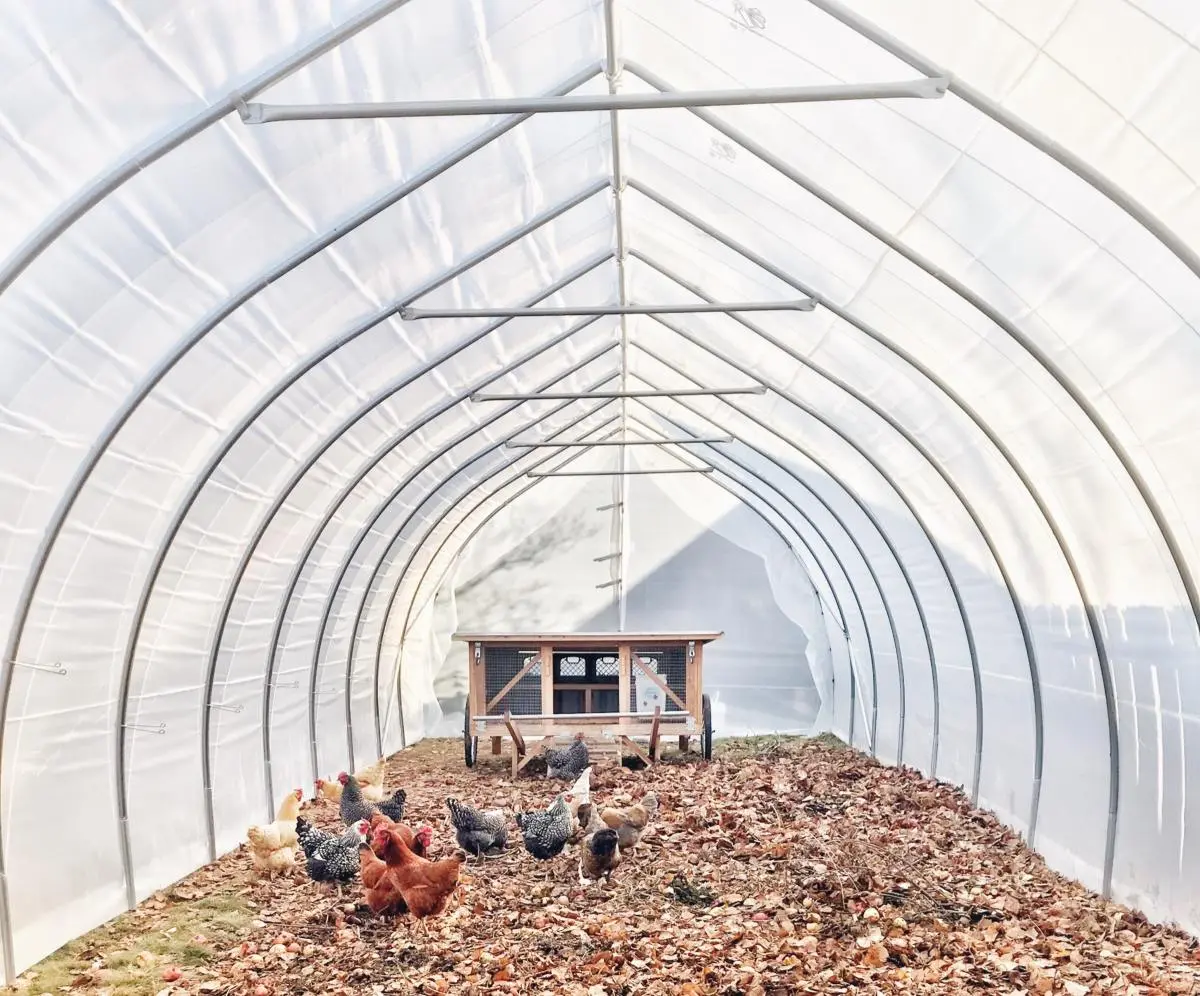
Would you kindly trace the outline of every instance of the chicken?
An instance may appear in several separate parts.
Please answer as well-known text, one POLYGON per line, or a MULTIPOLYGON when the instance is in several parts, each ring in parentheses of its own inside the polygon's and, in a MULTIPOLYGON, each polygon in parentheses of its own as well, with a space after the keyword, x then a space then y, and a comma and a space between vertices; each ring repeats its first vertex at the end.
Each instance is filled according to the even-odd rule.
POLYGON ((304 793, 298 788, 286 794, 280 805, 275 821, 265 825, 255 825, 248 828, 247 833, 253 866, 260 872, 264 872, 271 878, 292 868, 295 862, 294 846, 297 842, 295 823, 304 793))
POLYGON ((592 769, 590 765, 585 768, 569 791, 568 796, 573 800, 568 804, 571 813, 572 833, 570 839, 571 844, 577 842, 583 834, 583 825, 580 819, 580 811, 586 806, 590 806, 590 773, 592 769))
POLYGON ((395 791, 389 800, 377 802, 377 809, 394 822, 402 822, 406 801, 406 791, 401 787, 395 791))
POLYGON ((525 849, 537 860, 549 860, 561 853, 571 834, 571 818, 567 794, 560 794, 548 810, 519 813, 514 818, 522 832, 525 849))
POLYGON ((459 873, 467 854, 460 850, 448 858, 437 861, 429 861, 414 854, 408 845, 400 828, 381 825, 374 829, 371 840, 371 849, 384 868, 362 859, 365 872, 364 883, 371 882, 367 889, 367 903, 375 913, 397 908, 397 898, 401 899, 413 917, 420 919, 440 913, 444 910, 458 883, 459 873))
POLYGON ((263 826, 250 826, 247 831, 252 862, 255 869, 273 879, 276 875, 290 871, 295 866, 295 855, 292 845, 281 845, 277 827, 273 824, 263 826))
POLYGON ((639 803, 624 809, 606 808, 600 812, 600 818, 605 825, 617 831, 620 847, 627 851, 635 846, 646 828, 657 812, 657 795, 653 792, 647 792, 639 803))
POLYGON ((340 802, 343 792, 343 788, 340 782, 336 780, 327 780, 318 778, 315 782, 316 794, 324 798, 333 802, 340 802))
POLYGON ((606 827, 589 834, 584 841, 580 851, 579 868, 580 885, 586 885, 590 881, 596 881, 603 877, 607 882, 621 862, 622 857, 619 842, 618 832, 611 828, 606 827))
POLYGON ((329 831, 325 830, 310 823, 303 817, 298 817, 295 826, 298 843, 306 858, 311 858, 319 846, 336 839, 336 835, 329 831))
POLYGON ((369 822, 371 834, 378 826, 397 827, 405 837, 405 842, 415 854, 421 857, 427 857, 429 848, 432 842, 433 829, 428 824, 424 825, 415 832, 407 825, 401 822, 392 820, 382 812, 376 812, 371 818, 369 822))
POLYGON ((456 831, 456 841, 461 848, 470 854, 481 856, 488 852, 503 850, 507 843, 507 827, 505 815, 502 810, 481 811, 452 797, 447 797, 445 801, 450 814, 450 820, 456 831))
POLYGON ((344 824, 349 826, 361 820, 369 821, 372 815, 378 811, 378 807, 371 803, 364 800, 359 785, 355 776, 343 771, 338 774, 338 779, 343 788, 342 796, 339 805, 339 812, 344 824))
POLYGON ((573 742, 566 749, 550 749, 546 751, 547 777, 551 778, 576 779, 584 769, 588 767, 589 761, 588 749, 583 733, 579 732, 573 742))
POLYGON ((357 822, 338 838, 332 835, 316 844, 306 863, 306 869, 310 878, 315 882, 335 884, 340 898, 342 885, 351 881, 359 869, 358 853, 368 836, 370 827, 366 820, 357 822))
POLYGON ((385 761, 380 759, 372 765, 365 767, 354 773, 357 780, 364 800, 377 803, 383 801, 385 796, 384 781, 385 761))
POLYGON ((580 804, 578 809, 577 820, 581 828, 581 835, 585 836, 606 826, 600 818, 600 807, 591 802, 580 804))

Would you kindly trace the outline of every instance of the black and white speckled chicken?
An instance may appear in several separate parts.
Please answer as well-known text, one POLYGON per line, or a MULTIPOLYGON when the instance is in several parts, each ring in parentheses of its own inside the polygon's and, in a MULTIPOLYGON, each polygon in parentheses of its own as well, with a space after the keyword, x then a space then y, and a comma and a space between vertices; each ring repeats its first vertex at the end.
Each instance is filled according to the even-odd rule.
POLYGON ((340 897, 342 885, 353 880, 359 870, 359 850, 365 843, 370 832, 370 825, 365 821, 359 821, 342 835, 317 844, 306 864, 306 870, 314 882, 335 883, 340 897))
POLYGON ((578 733, 572 743, 566 749, 551 749, 546 752, 547 778, 577 779, 589 764, 589 751, 583 733, 578 733))
POLYGON ((450 820, 456 831, 456 841, 462 849, 477 856, 503 849, 507 842, 507 822, 502 810, 481 811, 453 797, 447 797, 445 801, 450 814, 450 820))
POLYGON ((522 832, 525 849, 537 860, 548 860, 561 853, 572 831, 572 823, 566 794, 560 794, 548 810, 519 813, 514 818, 522 832))
POLYGON ((306 858, 311 858, 317 848, 324 844, 336 839, 336 835, 329 831, 314 825, 303 817, 296 817, 296 832, 298 843, 306 858))
POLYGON ((355 776, 343 771, 338 774, 338 779, 343 787, 342 795, 339 805, 339 813, 344 824, 349 827, 362 820, 369 821, 372 815, 379 810, 375 804, 368 802, 363 798, 360 786, 355 776))
POLYGON ((406 803, 406 791, 402 787, 393 793, 390 799, 382 801, 375 805, 377 809, 394 822, 398 823, 402 822, 406 803))

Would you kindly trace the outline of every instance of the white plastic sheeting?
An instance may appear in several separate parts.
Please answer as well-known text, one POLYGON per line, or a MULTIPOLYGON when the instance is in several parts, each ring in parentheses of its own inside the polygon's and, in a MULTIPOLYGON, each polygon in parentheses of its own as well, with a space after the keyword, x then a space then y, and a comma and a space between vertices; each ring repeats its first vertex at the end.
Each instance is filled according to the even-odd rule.
POLYGON ((1024 832, 1058 866, 1154 914, 1200 928, 1200 847, 1188 803, 1200 789, 1197 542, 1200 342, 1200 10, 1164 0, 755 0, 558 0, 339 0, 290 6, 259 0, 183 4, 73 0, 0 10, 0 630, 6 637, 0 697, 0 936, 7 975, 229 847, 286 789, 442 729, 458 591, 587 494, 625 495, 625 509, 554 557, 594 593, 571 609, 576 618, 663 619, 716 595, 673 587, 670 548, 741 578, 772 624, 755 643, 748 609, 718 623, 755 677, 735 689, 715 662, 710 681, 728 729, 829 727, 879 755, 957 782, 1024 832), (243 124, 239 102, 317 103, 605 92, 610 48, 619 92, 951 78, 944 98, 621 112, 619 198, 608 113, 243 124), (524 476, 577 454, 579 466, 613 467, 613 451, 512 450, 504 440, 719 432, 737 441, 692 449, 714 478, 595 480, 586 487, 524 476), (813 293, 816 311, 633 318, 400 321, 398 307, 774 300, 813 293), (583 391, 603 385, 718 386, 765 382, 766 396, 617 402, 471 403, 480 387, 583 391), (44 815, 65 799, 90 818, 87 841, 45 860, 44 815), (595 544, 622 548, 608 569, 589 560, 595 544), (765 635, 800 632, 793 660, 765 635), (626 573, 616 604, 593 586, 626 573))

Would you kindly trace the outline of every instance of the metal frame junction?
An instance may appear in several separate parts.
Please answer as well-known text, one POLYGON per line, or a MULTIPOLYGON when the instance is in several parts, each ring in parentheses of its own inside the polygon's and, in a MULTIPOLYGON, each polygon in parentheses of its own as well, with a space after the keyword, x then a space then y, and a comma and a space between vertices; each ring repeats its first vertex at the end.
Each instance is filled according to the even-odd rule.
MULTIPOLYGON (((952 94, 1058 163, 1122 210, 1200 278, 1200 258, 1160 219, 1106 177, 987 97, 834 0, 809 0, 816 7, 928 77, 914 82, 742 91, 678 92, 651 72, 618 56, 613 0, 605 0, 606 57, 603 65, 577 73, 543 97, 491 101, 435 101, 418 104, 282 107, 254 102, 254 97, 406 4, 407 0, 385 0, 302 46, 253 79, 129 156, 69 200, 26 240, 0 269, 0 294, 9 289, 33 261, 93 208, 102 203, 133 177, 207 129, 223 123, 236 110, 250 122, 301 118, 512 114, 486 127, 477 137, 334 224, 273 266, 253 276, 175 342, 144 374, 93 439, 51 513, 20 588, 2 659, 6 663, 0 684, 0 754, 3 752, 14 673, 50 668, 20 652, 33 605, 53 552, 76 503, 94 473, 134 414, 154 394, 167 376, 205 338, 266 288, 455 166, 526 122, 533 113, 609 110, 614 161, 611 179, 592 184, 579 195, 482 249, 433 283, 382 310, 285 374, 277 388, 258 400, 233 428, 227 430, 173 513, 151 559, 121 661, 118 713, 114 718, 117 818, 128 903, 137 899, 128 827, 127 731, 163 734, 163 727, 138 723, 130 716, 133 676, 150 599, 157 590, 166 558, 202 491, 240 438, 293 385, 370 327, 399 315, 403 321, 444 315, 445 317, 546 317, 580 312, 534 306, 614 256, 605 254, 510 312, 423 312, 412 304, 435 288, 597 194, 611 189, 616 205, 619 305, 595 313, 622 316, 619 371, 621 390, 628 391, 630 341, 623 317, 630 314, 665 315, 664 305, 648 312, 629 304, 625 277, 630 258, 658 269, 708 306, 692 312, 722 313, 719 320, 735 322, 801 365, 823 384, 852 398, 860 409, 894 433, 939 477, 969 519, 1003 580, 1029 663, 1035 735, 1031 839, 1036 829, 1044 757, 1042 682, 1038 650, 1025 608, 1017 597, 1012 567, 1006 563, 980 509, 976 507, 941 460, 892 414, 815 360, 799 353, 740 314, 757 310, 803 310, 819 303, 855 333, 883 349, 912 378, 974 429, 1027 495, 1059 551, 1083 606, 1088 637, 1095 651, 1109 735, 1109 800, 1102 891, 1111 893, 1121 781, 1116 695, 1107 640, 1070 541, 1027 471, 988 421, 931 369, 889 340, 885 331, 878 330, 848 309, 822 298, 801 281, 638 180, 626 177, 621 156, 618 111, 655 108, 685 108, 734 143, 799 186, 932 279, 1007 335, 1013 345, 1043 370, 1119 464, 1160 537, 1194 617, 1200 626, 1200 592, 1173 529, 1127 447, 1096 406, 1056 363, 987 296, 964 284, 862 213, 705 108, 807 100, 937 98, 952 94), (808 297, 805 302, 733 306, 713 301, 684 280, 627 245, 622 204, 630 189, 808 297), (652 93, 614 92, 618 76, 626 69, 651 87, 652 93), (610 93, 597 96, 572 93, 604 72, 610 93)), ((215 819, 212 806, 212 713, 228 710, 224 702, 214 702, 218 665, 235 602, 265 535, 303 482, 338 439, 344 438, 367 415, 452 357, 484 339, 504 321, 483 327, 405 376, 394 380, 329 433, 291 477, 255 528, 226 589, 209 646, 203 691, 201 751, 209 851, 215 854, 215 819)), ((846 639, 847 667, 850 675, 852 737, 857 681, 849 621, 827 568, 798 530, 798 522, 827 547, 854 601, 873 675, 876 664, 868 616, 849 572, 809 517, 778 487, 747 464, 714 449, 712 480, 739 496, 783 538, 786 528, 808 553, 810 577, 818 575, 837 607, 837 623, 846 639), (773 504, 769 496, 778 493, 791 510, 773 504)), ((268 811, 274 809, 270 770, 271 699, 275 689, 289 685, 277 679, 282 632, 296 589, 321 535, 370 470, 448 407, 423 414, 341 492, 301 553, 277 612, 263 685, 263 782, 268 786, 268 811)), ((973 791, 978 792, 983 753, 983 698, 969 612, 935 536, 921 525, 952 592, 969 646, 977 707, 973 791)), ((451 502, 415 545, 397 580, 381 627, 373 668, 375 744, 382 745, 379 670, 387 618, 418 554, 454 506, 451 502)), ((6 983, 15 979, 7 874, 6 836, 0 827, 0 925, 6 983)), ((667 419, 649 404, 648 397, 625 393, 619 399, 618 428, 598 444, 619 446, 623 468, 629 435, 636 424, 627 413, 631 402, 667 419)), ((408 622, 433 562, 447 552, 453 559, 478 531, 482 523, 464 540, 451 540, 479 503, 441 541, 417 582, 401 630, 401 650, 408 622)), ((584 328, 586 321, 473 385, 446 404, 459 405, 520 362, 525 362, 584 328)), ((323 649, 327 610, 310 664, 309 705, 314 757, 316 756, 315 693, 323 649)), ((769 379, 765 387, 816 422, 834 430, 834 421, 769 379)), ((622 551, 627 525, 625 492, 606 509, 615 509, 622 551)), ((353 667, 346 661, 347 745, 353 755, 352 708, 349 692, 353 667)), ((351 638, 351 657, 371 589, 367 584, 351 638)), ((527 469, 512 475, 481 503, 523 478, 527 469)), ((917 510, 893 478, 887 477, 914 517, 917 510)), ((695 345, 700 337, 655 319, 695 345)), ((514 501, 541 481, 525 484, 505 500, 514 501)), ((876 698, 872 705, 870 746, 875 747, 876 698)), ((327 608, 338 595, 346 572, 332 586, 327 608)), ((857 452, 867 455, 848 433, 835 430, 857 452)), ((931 643, 926 648, 935 682, 937 668, 931 643)), ((737 446, 761 453, 734 432, 737 446)), ((677 391, 666 403, 687 408, 677 391)), ((734 402, 720 401, 726 409, 743 412, 734 402)), ((909 586, 914 606, 921 606, 915 587, 909 586)), ((513 448, 528 446, 511 440, 499 445, 513 448)), ((870 560, 860 547, 858 553, 870 569, 870 560)), ((583 440, 564 441, 564 445, 583 446, 583 440)), ((624 593, 618 595, 624 620, 624 593)), ((716 426, 706 414, 692 413, 716 426)), ((673 305, 671 313, 690 313, 673 305)), ((581 401, 576 395, 563 408, 581 401)), ((553 413, 529 423, 531 428, 553 413)))

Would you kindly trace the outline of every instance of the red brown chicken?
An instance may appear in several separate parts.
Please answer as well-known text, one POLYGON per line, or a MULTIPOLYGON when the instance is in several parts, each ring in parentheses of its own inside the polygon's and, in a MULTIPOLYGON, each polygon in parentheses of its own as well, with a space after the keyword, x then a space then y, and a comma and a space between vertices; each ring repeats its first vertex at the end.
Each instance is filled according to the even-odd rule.
POLYGON ((374 860, 369 860, 364 850, 360 864, 367 902, 374 913, 381 914, 398 912, 405 907, 415 918, 420 919, 443 912, 458 883, 459 873, 467 855, 461 849, 448 858, 432 862, 413 853, 411 829, 399 824, 389 826, 381 823, 374 828, 371 841, 374 860))

